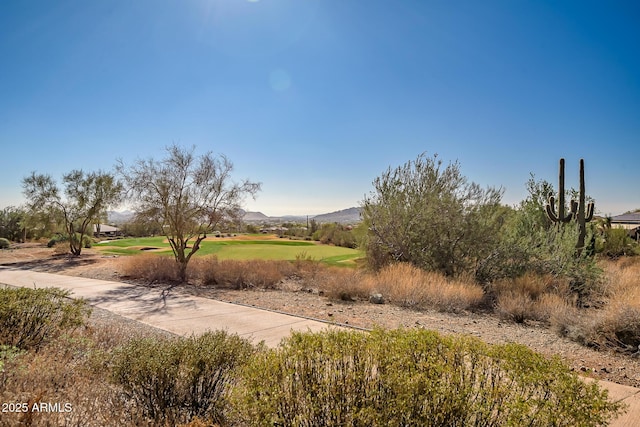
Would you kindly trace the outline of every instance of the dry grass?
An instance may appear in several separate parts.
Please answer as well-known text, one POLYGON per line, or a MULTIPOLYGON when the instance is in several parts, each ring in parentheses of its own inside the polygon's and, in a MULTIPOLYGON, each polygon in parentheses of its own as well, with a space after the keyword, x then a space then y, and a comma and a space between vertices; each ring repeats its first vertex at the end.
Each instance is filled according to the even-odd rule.
POLYGON ((359 270, 334 267, 325 269, 322 273, 315 277, 319 284, 320 290, 324 292, 327 297, 332 300, 352 301, 356 299, 367 299, 372 291, 368 283, 364 278, 364 273, 359 270))
POLYGON ((178 280, 178 270, 173 258, 151 254, 143 254, 129 257, 124 260, 121 273, 125 276, 137 279, 143 279, 152 283, 157 282, 172 282, 178 280))
POLYGON ((293 265, 287 261, 259 260, 218 260, 214 255, 205 257, 192 259, 188 268, 188 276, 190 281, 206 285, 235 289, 252 288, 273 289, 286 278, 294 275, 295 269, 293 265))
POLYGON ((495 313, 502 319, 522 323, 528 320, 541 321, 551 323, 552 319, 560 319, 560 315, 575 306, 575 299, 571 294, 568 283, 559 280, 550 275, 538 275, 529 273, 517 278, 500 280, 490 286, 489 291, 495 299, 495 313))
POLYGON ((587 344, 602 347, 611 347, 633 351, 638 351, 640 344, 640 256, 630 258, 623 258, 617 261, 607 261, 603 263, 606 279, 604 287, 606 301, 603 307, 597 310, 592 310, 589 316, 584 316, 581 323, 583 339, 587 344))
MULTIPOLYGON (((575 295, 567 282, 548 275, 527 274, 518 278, 498 281, 488 286, 485 294, 482 288, 471 280, 451 279, 434 272, 427 272, 407 264, 392 264, 375 273, 365 273, 360 270, 329 267, 302 256, 294 262, 263 260, 219 260, 214 256, 192 259, 187 273, 190 283, 233 289, 254 288, 292 290, 314 288, 322 291, 331 300, 365 300, 373 293, 381 293, 390 304, 417 309, 427 308, 450 312, 457 312, 475 308, 491 300, 494 313, 502 319, 520 323, 530 320, 546 323, 562 335, 591 346, 636 349, 640 343, 640 257, 600 262, 605 278, 597 292, 590 296, 590 307, 577 308, 575 295)), ((126 275, 151 281, 174 281, 177 277, 176 265, 168 258, 150 254, 127 258, 123 271, 126 275)))
MULTIPOLYGON (((325 266, 318 262, 301 257, 294 262, 270 260, 219 260, 214 256, 191 259, 187 272, 189 283, 235 289, 251 288, 272 289, 280 289, 289 285, 285 284, 292 280, 309 288, 316 288, 325 293, 330 299, 339 300, 367 299, 372 293, 382 293, 387 301, 404 307, 421 308, 435 308, 442 311, 459 311, 468 309, 479 305, 484 297, 482 288, 470 280, 454 280, 434 272, 427 272, 407 264, 396 264, 388 266, 374 274, 366 274, 360 270, 325 266)), ((128 258, 123 267, 123 275, 152 282, 177 280, 176 264, 166 258, 151 254, 145 254, 128 258)))
MULTIPOLYGON (((26 402, 31 410, 34 404, 58 403, 63 411, 47 412, 5 413, 0 418, 0 426, 30 425, 35 426, 63 425, 68 426, 89 426, 124 425, 123 414, 127 414, 127 409, 117 397, 115 390, 98 373, 105 368, 99 365, 95 370, 91 366, 91 356, 95 350, 91 332, 87 329, 60 338, 38 352, 27 352, 5 364, 4 372, 0 376, 0 402, 26 402)), ((114 331, 105 331, 104 335, 114 336, 114 331)))
POLYGON ((403 307, 420 308, 433 308, 443 311, 455 312, 465 310, 479 305, 483 298, 483 291, 480 286, 472 282, 452 279, 446 277, 439 273, 425 271, 406 263, 398 263, 387 266, 374 275, 367 277, 365 287, 379 293, 392 303, 403 307))

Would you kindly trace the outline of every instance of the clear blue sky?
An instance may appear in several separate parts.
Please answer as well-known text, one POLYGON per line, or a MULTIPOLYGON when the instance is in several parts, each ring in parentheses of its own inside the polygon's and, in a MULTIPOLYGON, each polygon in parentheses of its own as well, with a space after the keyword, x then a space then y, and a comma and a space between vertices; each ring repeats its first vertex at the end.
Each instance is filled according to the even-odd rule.
POLYGON ((637 1, 409 0, 114 0, 68 1, 4 0, 0 6, 0 206, 22 204, 21 179, 33 170, 59 177, 70 169, 110 170, 118 157, 130 163, 137 157, 162 157, 164 147, 174 142, 227 155, 235 165, 235 177, 263 182, 263 192, 246 207, 269 215, 322 213, 357 205, 372 189, 372 180, 390 166, 398 166, 424 152, 437 153, 446 161, 459 160, 463 175, 484 186, 505 187, 504 203, 513 204, 524 198, 529 172, 556 184, 558 158, 567 158, 567 186, 578 186, 578 159, 585 158, 588 193, 596 199, 597 212, 615 215, 640 206, 640 5, 637 1))

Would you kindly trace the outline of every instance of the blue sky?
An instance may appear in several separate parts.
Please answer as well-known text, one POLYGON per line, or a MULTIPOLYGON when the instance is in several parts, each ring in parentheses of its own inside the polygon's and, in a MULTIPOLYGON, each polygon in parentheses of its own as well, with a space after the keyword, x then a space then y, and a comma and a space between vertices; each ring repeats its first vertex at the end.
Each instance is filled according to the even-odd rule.
POLYGON ((559 157, 567 158, 567 186, 578 186, 578 159, 585 158, 587 188, 601 214, 617 214, 640 207, 639 170, 640 114, 640 3, 633 1, 504 1, 270 0, 125 0, 63 1, 9 0, 0 2, 0 144, 3 160, 0 169, 0 207, 23 203, 20 180, 34 170, 59 178, 70 169, 110 170, 118 157, 130 163, 137 157, 162 157, 164 147, 175 142, 227 155, 235 164, 235 177, 263 182, 262 193, 246 207, 269 215, 321 213, 356 206, 372 188, 371 182, 389 166, 396 167, 426 151, 448 161, 459 160, 463 174, 480 185, 505 188, 504 203, 513 204, 525 197, 525 185, 530 173, 556 184, 559 157))

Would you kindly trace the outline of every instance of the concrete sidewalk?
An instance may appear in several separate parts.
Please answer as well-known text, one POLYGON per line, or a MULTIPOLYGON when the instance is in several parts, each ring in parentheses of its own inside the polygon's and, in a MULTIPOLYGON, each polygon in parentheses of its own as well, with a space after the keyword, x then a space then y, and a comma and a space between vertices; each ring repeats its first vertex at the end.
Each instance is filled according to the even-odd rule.
MULTIPOLYGON (((119 315, 142 322, 151 326, 182 335, 198 334, 210 330, 222 329, 250 339, 256 343, 262 341, 267 345, 273 347, 293 331, 317 331, 338 326, 285 314, 197 297, 180 295, 170 292, 165 295, 161 289, 152 290, 138 286, 123 283, 52 274, 9 268, 0 266, 0 284, 33 288, 56 287, 69 290, 74 297, 84 298, 93 306, 108 310, 119 315)), ((609 390, 609 395, 612 400, 622 400, 630 406, 627 412, 610 425, 614 427, 631 427, 640 426, 640 389, 599 380, 600 385, 609 390)))
POLYGON ((0 284, 33 288, 55 287, 69 290, 73 297, 84 298, 93 306, 110 311, 119 315, 180 335, 200 334, 210 330, 222 329, 249 339, 256 343, 264 341, 267 346, 275 347, 281 340, 293 331, 319 331, 334 326, 321 322, 284 314, 198 297, 180 295, 170 291, 165 294, 161 289, 151 289, 123 283, 44 273, 0 267, 0 284))

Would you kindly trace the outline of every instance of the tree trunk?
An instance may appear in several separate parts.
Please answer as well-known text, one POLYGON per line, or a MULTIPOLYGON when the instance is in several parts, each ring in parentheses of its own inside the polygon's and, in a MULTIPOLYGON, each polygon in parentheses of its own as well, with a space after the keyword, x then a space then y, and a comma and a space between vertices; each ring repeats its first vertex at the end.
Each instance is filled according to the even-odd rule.
POLYGON ((186 260, 178 263, 178 270, 179 278, 181 283, 185 283, 186 282, 187 274, 187 264, 186 260))

